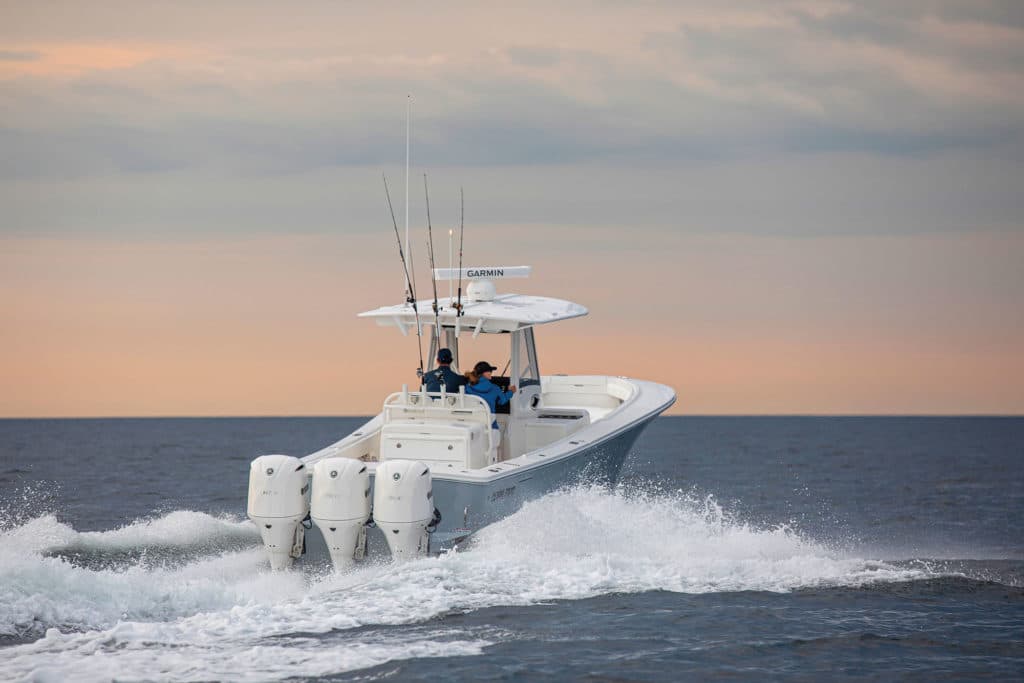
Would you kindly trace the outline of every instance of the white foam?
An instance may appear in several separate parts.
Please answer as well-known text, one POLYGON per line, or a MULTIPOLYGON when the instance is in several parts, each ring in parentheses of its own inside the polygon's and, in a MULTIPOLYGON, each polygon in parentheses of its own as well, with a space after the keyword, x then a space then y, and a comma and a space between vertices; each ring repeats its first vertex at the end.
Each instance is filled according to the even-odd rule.
POLYGON ((107 532, 79 533, 50 518, 40 518, 0 535, 0 633, 23 633, 28 627, 89 630, 85 633, 62 633, 53 629, 35 643, 0 649, 0 678, 57 679, 72 673, 78 678, 149 678, 252 680, 323 675, 371 666, 396 658, 476 654, 489 642, 475 634, 442 633, 399 642, 358 632, 330 646, 316 636, 366 626, 422 623, 443 614, 497 606, 583 598, 607 593, 661 590, 697 593, 740 590, 787 591, 805 587, 860 585, 871 581, 897 581, 926 577, 925 570, 901 568, 845 555, 786 528, 759 528, 733 520, 711 500, 695 500, 683 495, 626 494, 583 488, 554 494, 527 504, 520 512, 480 532, 466 550, 398 565, 365 565, 343 575, 308 577, 299 572, 269 573, 260 547, 203 557, 181 566, 88 570, 42 550, 84 544, 97 548, 123 549, 141 543, 186 545, 256 533, 243 523, 185 511, 107 532), (32 546, 26 537, 39 536, 32 546))
POLYGON ((273 681, 294 677, 318 677, 376 666, 394 660, 429 657, 463 656, 480 654, 489 641, 479 640, 391 639, 379 636, 372 640, 352 639, 342 645, 305 638, 295 638, 264 644, 223 642, 183 637, 181 628, 166 628, 159 632, 131 624, 124 624, 108 631, 79 634, 61 634, 54 629, 36 643, 17 648, 11 657, 0 656, 0 673, 11 676, 8 680, 45 681, 173 680, 186 681, 273 681))
POLYGON ((222 517, 215 517, 204 513, 184 510, 172 512, 154 519, 138 520, 126 526, 112 530, 95 532, 77 532, 59 523, 52 515, 37 519, 18 529, 12 530, 12 535, 36 537, 28 542, 42 552, 54 552, 70 550, 89 550, 99 552, 123 551, 149 547, 215 547, 219 544, 238 542, 256 542, 260 538, 257 529, 247 520, 239 520, 222 517))
POLYGON ((473 549, 492 557, 522 558, 515 563, 526 581, 537 572, 547 577, 547 581, 579 596, 610 590, 619 591, 665 590, 692 593, 745 590, 782 591, 826 585, 859 585, 869 581, 898 581, 921 577, 922 573, 852 557, 807 538, 787 527, 759 528, 732 518, 712 498, 696 499, 683 494, 608 493, 600 489, 581 488, 552 495, 527 504, 520 513, 480 532, 473 549))
MULTIPOLYGON (((145 549, 148 542, 162 547, 208 545, 229 538, 259 538, 249 523, 225 520, 194 512, 176 512, 156 520, 141 522, 107 532, 77 532, 48 515, 0 533, 0 635, 16 635, 50 626, 84 628, 108 626, 123 618, 163 619, 217 607, 227 607, 258 597, 262 554, 256 546, 246 551, 203 557, 177 568, 150 567, 134 565, 116 569, 89 570, 47 553, 77 549, 99 552, 137 548, 145 549), (161 531, 171 531, 167 537, 160 537, 161 531), (191 536, 184 529, 193 528, 191 536)), ((302 578, 293 577, 296 590, 302 591, 302 578)))

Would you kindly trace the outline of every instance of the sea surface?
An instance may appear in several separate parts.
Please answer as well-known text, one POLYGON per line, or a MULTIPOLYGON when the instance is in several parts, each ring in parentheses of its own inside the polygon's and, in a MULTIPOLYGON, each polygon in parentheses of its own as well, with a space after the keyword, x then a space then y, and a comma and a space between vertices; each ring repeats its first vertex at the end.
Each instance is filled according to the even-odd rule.
POLYGON ((515 680, 527 681, 834 680, 1024 680, 1024 418, 729 418, 675 417, 656 420, 637 443, 617 488, 574 486, 526 504, 517 514, 485 529, 458 552, 399 565, 369 563, 340 576, 317 564, 273 574, 244 513, 249 460, 264 452, 303 455, 334 440, 360 424, 359 418, 0 420, 0 680, 358 681, 515 680))

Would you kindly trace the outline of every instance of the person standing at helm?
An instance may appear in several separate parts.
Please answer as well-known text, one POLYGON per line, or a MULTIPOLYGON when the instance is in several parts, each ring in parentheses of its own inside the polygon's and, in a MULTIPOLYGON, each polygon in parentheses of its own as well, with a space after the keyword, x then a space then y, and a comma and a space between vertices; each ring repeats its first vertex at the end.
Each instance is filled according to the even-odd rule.
MULTIPOLYGON (((468 382, 465 393, 481 397, 488 405, 492 415, 496 413, 497 405, 507 404, 516 390, 516 386, 510 386, 507 392, 491 381, 492 374, 497 368, 485 361, 477 362, 472 371, 465 374, 468 382)), ((496 418, 492 423, 492 429, 499 429, 496 418)))
POLYGON ((428 372, 424 377, 427 392, 440 392, 443 385, 447 393, 458 393, 459 387, 466 384, 467 378, 451 370, 451 365, 454 356, 449 348, 443 348, 438 351, 437 358, 437 368, 428 372))

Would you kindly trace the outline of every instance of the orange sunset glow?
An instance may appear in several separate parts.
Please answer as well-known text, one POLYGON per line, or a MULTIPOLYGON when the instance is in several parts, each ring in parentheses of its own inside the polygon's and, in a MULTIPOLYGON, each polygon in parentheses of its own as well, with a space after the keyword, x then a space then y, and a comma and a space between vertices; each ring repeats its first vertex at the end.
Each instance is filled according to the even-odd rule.
POLYGON ((438 266, 448 266, 448 229, 458 225, 458 188, 466 191, 466 265, 533 265, 531 279, 499 282, 499 289, 571 299, 590 308, 590 316, 537 330, 542 372, 632 375, 673 385, 679 395, 674 414, 1018 414, 1024 412, 1024 95, 1024 27, 997 21, 983 12, 888 15, 835 2, 747 3, 728 11, 711 2, 609 8, 521 6, 499 21, 475 6, 398 10, 314 3, 302 17, 285 7, 222 3, 203 10, 160 4, 2 5, 0 24, 0 417, 211 415, 359 415, 376 413, 384 396, 415 380, 416 341, 355 315, 402 299, 402 275, 380 177, 387 172, 401 225, 406 93, 413 93, 411 225, 420 297, 429 290, 422 174, 429 174, 438 266), (882 24, 898 35, 872 35, 882 24))

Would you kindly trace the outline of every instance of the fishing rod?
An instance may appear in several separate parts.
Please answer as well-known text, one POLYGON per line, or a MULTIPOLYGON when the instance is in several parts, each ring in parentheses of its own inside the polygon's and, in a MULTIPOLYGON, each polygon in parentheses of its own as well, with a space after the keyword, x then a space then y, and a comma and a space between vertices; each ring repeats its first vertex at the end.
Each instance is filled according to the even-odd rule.
POLYGON ((460 186, 460 229, 459 252, 459 265, 458 288, 458 299, 455 306, 457 318, 463 316, 463 308, 461 303, 462 289, 463 248, 464 232, 464 195, 463 188, 460 186))
POLYGON ((434 330, 437 349, 440 350, 440 334, 439 311, 435 261, 432 236, 432 228, 429 205, 429 196, 427 184, 427 175, 424 173, 424 184, 427 220, 428 224, 428 251, 431 273, 431 280, 433 288, 433 302, 432 306, 435 320, 435 325, 434 330))
POLYGON ((424 372, 421 332, 421 328, 414 286, 410 276, 407 262, 395 216, 386 178, 386 175, 382 174, 387 201, 392 219, 400 256, 406 281, 406 302, 411 305, 414 313, 416 325, 419 360, 419 366, 417 372, 417 376, 422 379, 424 372))

